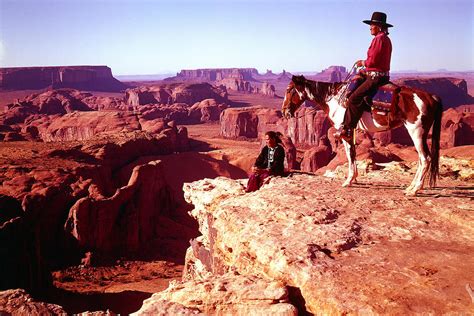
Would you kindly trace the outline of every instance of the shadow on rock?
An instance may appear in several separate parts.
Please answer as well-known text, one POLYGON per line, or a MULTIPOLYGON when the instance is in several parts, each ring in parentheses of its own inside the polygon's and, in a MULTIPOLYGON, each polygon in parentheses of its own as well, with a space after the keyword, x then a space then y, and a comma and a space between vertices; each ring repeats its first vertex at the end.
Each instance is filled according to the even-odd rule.
POLYGON ((104 311, 109 310, 122 315, 126 315, 138 311, 142 305, 143 301, 153 295, 151 293, 136 291, 125 291, 117 293, 78 293, 54 288, 47 292, 44 296, 39 298, 39 299, 62 306, 69 314, 75 314, 87 311, 104 311))

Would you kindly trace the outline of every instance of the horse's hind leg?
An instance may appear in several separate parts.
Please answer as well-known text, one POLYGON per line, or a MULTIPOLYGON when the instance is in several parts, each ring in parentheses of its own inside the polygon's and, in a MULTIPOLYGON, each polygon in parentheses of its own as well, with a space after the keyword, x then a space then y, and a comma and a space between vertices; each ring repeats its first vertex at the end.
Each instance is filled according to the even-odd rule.
POLYGON ((423 188, 424 180, 429 170, 429 161, 428 146, 426 141, 427 137, 427 134, 420 125, 411 124, 407 123, 405 125, 413 141, 415 147, 418 153, 419 158, 418 163, 417 170, 415 176, 410 185, 405 191, 405 195, 415 195, 423 188))
POLYGON ((343 142, 346 154, 348 161, 348 169, 349 167, 347 178, 345 182, 344 182, 342 186, 345 187, 349 186, 353 183, 356 183, 357 181, 356 179, 358 174, 357 170, 356 159, 356 154, 355 145, 344 140, 343 141, 343 142))

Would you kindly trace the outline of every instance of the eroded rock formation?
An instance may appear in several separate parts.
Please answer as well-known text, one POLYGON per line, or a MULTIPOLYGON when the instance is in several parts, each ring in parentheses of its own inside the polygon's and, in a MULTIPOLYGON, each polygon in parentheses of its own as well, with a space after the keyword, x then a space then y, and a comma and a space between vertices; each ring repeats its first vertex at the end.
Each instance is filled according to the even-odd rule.
POLYGON ((0 68, 0 88, 16 90, 29 89, 41 89, 50 86, 54 88, 72 88, 84 90, 101 91, 119 91, 124 90, 127 86, 114 78, 110 68, 106 66, 62 66, 58 67, 27 67, 5 68, 0 68))
POLYGON ((245 276, 228 273, 221 276, 209 276, 201 280, 191 280, 181 283, 173 283, 167 290, 155 294, 150 298, 144 301, 142 308, 135 315, 142 315, 146 314, 161 315, 179 314, 184 315, 216 315, 223 314, 242 315, 261 314, 284 315, 297 315, 297 309, 289 303, 289 295, 288 290, 281 282, 269 281, 253 276, 245 276))
POLYGON ((224 68, 220 69, 202 69, 186 70, 182 70, 172 79, 185 80, 190 80, 213 81, 217 81, 228 78, 233 78, 247 80, 254 80, 253 77, 254 75, 258 75, 258 71, 254 68, 224 68))
POLYGON ((248 107, 244 108, 229 108, 222 112, 220 119, 220 135, 227 138, 236 138, 240 137, 255 138, 262 136, 267 131, 271 130, 278 131, 284 134, 285 130, 284 128, 285 124, 280 111, 275 110, 262 107, 248 107))
POLYGON ((27 293, 21 289, 14 289, 0 292, 0 311, 9 315, 67 315, 66 311, 60 306, 58 305, 41 302, 34 299, 27 293))
POLYGON ((227 93, 225 88, 214 86, 208 83, 182 83, 180 84, 176 84, 159 86, 141 87, 127 90, 125 98, 127 104, 135 106, 149 104, 162 104, 185 103, 191 105, 206 99, 214 99, 220 103, 227 103, 227 93))
POLYGON ((465 104, 470 104, 474 103, 474 98, 468 94, 466 81, 464 79, 450 78, 399 78, 393 82, 399 85, 404 85, 423 90, 441 97, 443 104, 443 108, 445 109, 465 104))
MULTIPOLYGON (((465 289, 465 282, 472 282, 469 272, 474 269, 472 227, 473 215, 466 211, 470 202, 461 195, 447 193, 436 198, 418 199, 405 198, 401 188, 393 190, 394 179, 387 186, 384 174, 380 178, 370 177, 370 198, 360 198, 364 187, 344 188, 329 179, 306 175, 294 175, 290 178, 276 178, 255 193, 245 195, 243 182, 222 178, 201 180, 184 186, 185 198, 195 206, 192 215, 199 223, 202 236, 196 240, 197 245, 192 247, 186 271, 191 279, 206 279, 209 274, 222 275, 229 271, 234 271, 243 276, 257 277, 270 281, 278 281, 297 290, 302 296, 289 300, 301 309, 314 313, 334 314, 353 313, 466 313, 471 307, 471 299, 465 289)), ((179 301, 171 294, 153 297, 147 304, 151 305, 153 299, 179 301)), ((182 293, 180 289, 175 292, 177 298, 182 293)))
POLYGON ((137 131, 91 137, 87 142, 55 142, 46 144, 38 142, 16 144, 4 143, 1 148, 0 175, 0 194, 5 195, 0 200, 2 215, 0 226, 0 242, 2 255, 0 289, 21 287, 33 292, 47 288, 51 281, 49 272, 52 268, 78 262, 85 252, 92 252, 95 258, 120 255, 135 254, 147 247, 147 243, 162 236, 161 227, 171 230, 174 226, 186 239, 191 230, 175 221, 178 217, 174 214, 177 204, 169 194, 158 162, 139 162, 140 157, 165 155, 181 151, 186 135, 175 127, 165 126, 161 133, 153 136, 148 133, 137 131))

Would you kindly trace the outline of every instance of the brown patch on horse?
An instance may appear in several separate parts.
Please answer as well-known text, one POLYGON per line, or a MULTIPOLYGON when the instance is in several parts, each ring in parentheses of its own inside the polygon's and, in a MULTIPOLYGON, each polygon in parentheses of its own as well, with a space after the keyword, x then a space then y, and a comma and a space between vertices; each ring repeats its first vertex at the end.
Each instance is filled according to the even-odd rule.
POLYGON ((420 113, 420 112, 414 100, 414 93, 417 93, 413 89, 406 87, 402 87, 398 95, 398 99, 399 101, 396 106, 394 110, 394 120, 401 119, 399 120, 404 120, 410 123, 415 123, 420 113))
POLYGON ((426 109, 426 113, 427 114, 422 117, 422 124, 424 128, 428 131, 432 124, 434 120, 435 107, 437 106, 437 101, 433 98, 431 94, 427 92, 421 90, 413 89, 416 94, 422 101, 425 105, 427 110, 426 109))

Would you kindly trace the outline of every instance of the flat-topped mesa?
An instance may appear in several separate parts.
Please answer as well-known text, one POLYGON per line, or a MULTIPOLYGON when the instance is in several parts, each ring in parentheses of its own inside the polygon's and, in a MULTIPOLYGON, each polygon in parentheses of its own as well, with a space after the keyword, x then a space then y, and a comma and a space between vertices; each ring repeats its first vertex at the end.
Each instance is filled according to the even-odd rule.
POLYGON ((339 82, 343 81, 346 77, 348 73, 346 68, 343 66, 331 66, 326 69, 323 70, 315 75, 311 76, 309 76, 309 78, 320 81, 333 82, 339 82))
POLYGON ((222 80, 228 78, 241 79, 251 81, 255 81, 254 75, 255 76, 259 75, 257 69, 253 68, 218 68, 214 69, 202 69, 186 70, 182 70, 176 75, 175 79, 194 80, 213 81, 217 81, 222 80))
POLYGON ((50 86, 54 88, 74 88, 82 90, 103 91, 117 91, 124 90, 127 86, 113 77, 111 69, 106 66, 58 66, 54 67, 24 67, 0 68, 0 89, 42 89, 50 86))

